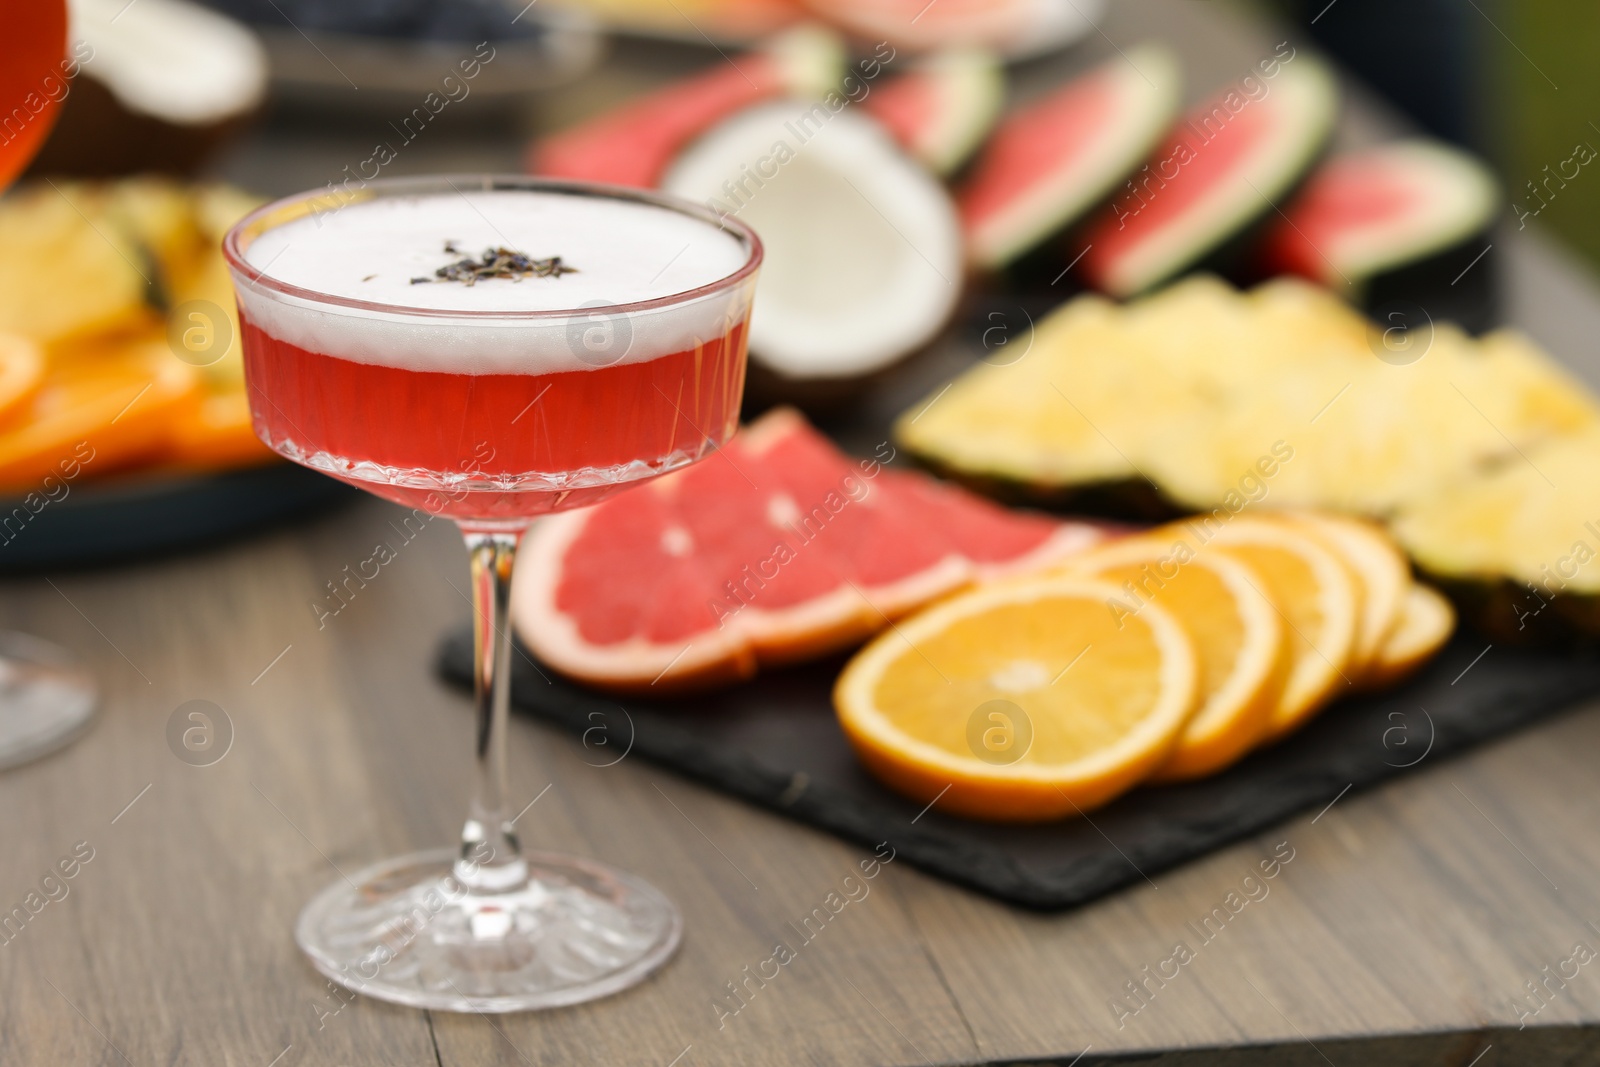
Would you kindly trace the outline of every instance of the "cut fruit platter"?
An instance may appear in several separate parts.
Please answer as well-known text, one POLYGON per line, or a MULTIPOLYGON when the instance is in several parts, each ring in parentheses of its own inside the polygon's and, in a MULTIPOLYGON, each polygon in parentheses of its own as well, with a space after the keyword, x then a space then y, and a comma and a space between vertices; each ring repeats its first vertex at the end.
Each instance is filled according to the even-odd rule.
MULTIPOLYGON (((813 660, 839 663, 831 709, 862 766, 894 792, 970 819, 1029 822, 1077 817, 1139 787, 1212 778, 1298 734, 1328 707, 1400 686, 1450 640, 1460 611, 1480 627, 1569 547, 1518 527, 1523 509, 1564 530, 1576 514, 1518 463, 1530 455, 1576 469, 1593 451, 1600 403, 1522 335, 1369 317, 1384 302, 1422 298, 1494 222, 1493 182, 1481 162, 1421 139, 1329 152, 1340 108, 1336 75, 1309 51, 1285 40, 1232 82, 1185 91, 1186 71, 1163 44, 1133 44, 1011 102, 1004 60, 977 47, 867 49, 810 25, 774 37, 741 60, 750 79, 719 68, 534 143, 527 160, 534 171, 661 187, 753 223, 770 246, 750 335, 754 421, 720 458, 636 494, 545 523, 529 536, 514 609, 520 637, 542 665, 591 690, 649 702, 752 685, 751 677, 813 660), (982 358, 906 407, 871 460, 843 455, 790 404, 858 440, 885 382, 930 379, 907 370, 956 323, 1003 302, 1029 313, 1025 343, 982 358), (615 154, 631 130, 639 151, 615 154)), ((1564 572, 1519 627, 1594 635, 1592 577, 1564 572)))

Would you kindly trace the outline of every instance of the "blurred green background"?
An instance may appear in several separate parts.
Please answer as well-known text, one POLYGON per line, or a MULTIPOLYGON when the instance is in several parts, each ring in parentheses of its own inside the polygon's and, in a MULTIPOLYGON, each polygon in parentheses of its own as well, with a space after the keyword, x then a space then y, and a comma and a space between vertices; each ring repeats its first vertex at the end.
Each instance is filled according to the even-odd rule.
POLYGON ((1527 186, 1542 181, 1582 145, 1591 152, 1600 147, 1600 5, 1590 0, 1332 0, 1263 0, 1243 5, 1300 23, 1347 67, 1433 132, 1479 151, 1497 166, 1514 221, 1522 208, 1537 212, 1536 226, 1581 252, 1600 267, 1600 168, 1586 168, 1564 186, 1553 181, 1542 206, 1527 186))

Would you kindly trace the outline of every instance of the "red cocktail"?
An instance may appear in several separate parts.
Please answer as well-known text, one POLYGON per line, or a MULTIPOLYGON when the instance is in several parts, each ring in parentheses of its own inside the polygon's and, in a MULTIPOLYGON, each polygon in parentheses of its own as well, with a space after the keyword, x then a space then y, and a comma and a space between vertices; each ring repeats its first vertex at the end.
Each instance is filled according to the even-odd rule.
POLYGON ((613 367, 549 373, 472 375, 365 364, 307 350, 277 339, 246 318, 243 325, 247 372, 260 435, 285 454, 406 505, 469 521, 494 516, 515 519, 594 502, 640 477, 647 477, 700 458, 707 443, 727 438, 737 419, 743 376, 744 322, 692 349, 613 367), (474 481, 488 481, 505 488, 460 487, 474 481))
POLYGON ((296 938, 322 973, 362 993, 417 1006, 466 1011, 509 1011, 577 1003, 625 988, 664 962, 677 943, 682 923, 671 903, 640 879, 582 859, 521 852, 504 783, 510 577, 517 541, 534 516, 586 504, 706 456, 735 431, 743 384, 747 325, 761 249, 750 230, 696 206, 647 193, 527 179, 466 178, 378 181, 353 194, 311 194, 269 205, 243 220, 224 242, 239 301, 247 382, 257 434, 282 455, 397 502, 456 520, 466 534, 473 570, 476 625, 479 782, 459 850, 390 860, 329 887, 302 912, 296 938))

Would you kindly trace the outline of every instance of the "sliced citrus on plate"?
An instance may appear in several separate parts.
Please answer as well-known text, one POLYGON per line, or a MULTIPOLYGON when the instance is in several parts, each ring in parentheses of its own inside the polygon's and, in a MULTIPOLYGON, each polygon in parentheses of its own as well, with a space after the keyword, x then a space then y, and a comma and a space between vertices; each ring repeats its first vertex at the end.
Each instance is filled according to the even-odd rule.
POLYGON ((0 421, 4 421, 20 410, 36 394, 44 379, 45 365, 43 354, 35 343, 19 335, 11 334, 0 334, 0 421))
POLYGON ((1386 637, 1362 681, 1362 687, 1368 689, 1382 688, 1399 681, 1413 672, 1434 655, 1449 639, 1455 627, 1456 615, 1451 603, 1432 587, 1414 582, 1407 592, 1397 624, 1386 637))
POLYGON ((1289 674, 1262 741, 1275 741, 1304 723, 1342 689, 1354 684, 1347 672, 1354 647, 1360 603, 1357 583, 1350 568, 1313 536, 1291 522, 1239 516, 1219 527, 1204 528, 1205 520, 1186 522, 1177 527, 1189 536, 1191 547, 1199 543, 1201 555, 1214 551, 1236 557, 1257 573, 1265 586, 1256 592, 1273 605, 1287 627, 1290 656, 1289 674))
POLYGON ((50 369, 37 393, 16 413, 8 428, 0 434, 0 491, 34 490, 47 475, 74 477, 79 466, 90 466, 97 475, 159 451, 173 419, 195 400, 199 383, 194 369, 172 357, 163 339, 142 341, 110 353, 59 364, 50 369))
POLYGON ((835 686, 834 700, 842 727, 865 766, 890 787, 951 814, 994 820, 1033 821, 1064 817, 1098 806, 1136 784, 1166 760, 1195 707, 1199 691, 1198 657, 1184 629, 1165 608, 1152 603, 1132 617, 1118 617, 1111 607, 1121 593, 1115 584, 1080 576, 1065 575, 989 585, 951 598, 902 621, 867 645, 847 666, 835 686))
POLYGON ((209 471, 243 467, 272 460, 276 455, 263 444, 254 432, 247 393, 241 388, 208 393, 172 423, 168 436, 167 457, 177 468, 188 471, 209 471))
POLYGON ((1220 553, 1197 554, 1181 537, 1164 537, 1161 531, 1125 539, 1068 561, 1066 567, 1117 584, 1121 594, 1113 610, 1123 620, 1156 603, 1172 613, 1195 645, 1201 676, 1198 708, 1181 733, 1169 759, 1150 776, 1157 781, 1188 780, 1218 771, 1249 751, 1264 733, 1279 700, 1288 669, 1284 625, 1272 605, 1256 592, 1265 583, 1245 563, 1220 553))
POLYGON ((1324 513, 1304 513, 1294 515, 1295 521, 1304 524, 1346 563, 1356 577, 1360 596, 1360 609, 1352 661, 1353 671, 1365 671, 1378 655, 1383 643, 1400 619, 1412 581, 1409 562, 1391 537, 1375 524, 1364 520, 1324 513))

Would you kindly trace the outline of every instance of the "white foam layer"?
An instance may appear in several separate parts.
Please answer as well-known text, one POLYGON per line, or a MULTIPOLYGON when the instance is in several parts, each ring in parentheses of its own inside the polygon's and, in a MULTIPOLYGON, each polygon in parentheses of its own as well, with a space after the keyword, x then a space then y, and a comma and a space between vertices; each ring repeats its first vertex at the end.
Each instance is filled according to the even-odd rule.
POLYGON ((244 314, 269 334, 303 348, 361 362, 461 373, 547 373, 647 361, 720 336, 747 312, 751 286, 669 308, 616 316, 584 309, 664 298, 715 282, 737 271, 748 257, 740 240, 708 223, 648 204, 527 191, 499 190, 379 199, 296 220, 261 234, 245 253, 251 267, 273 279, 330 296, 439 312, 570 312, 574 314, 534 322, 370 311, 323 305, 282 296, 239 277, 236 286, 244 314), (557 256, 578 272, 556 277, 412 284, 413 277, 433 277, 435 270, 463 257, 442 251, 447 240, 468 256, 502 246, 538 259, 557 256))

